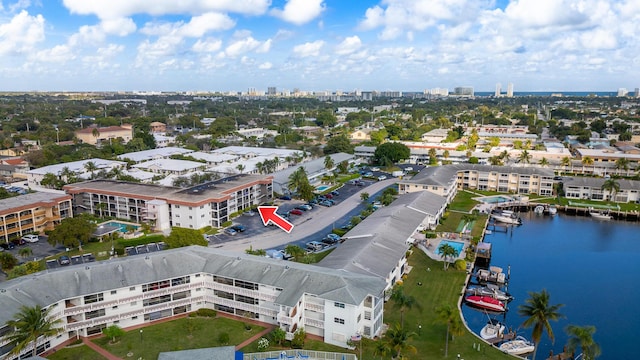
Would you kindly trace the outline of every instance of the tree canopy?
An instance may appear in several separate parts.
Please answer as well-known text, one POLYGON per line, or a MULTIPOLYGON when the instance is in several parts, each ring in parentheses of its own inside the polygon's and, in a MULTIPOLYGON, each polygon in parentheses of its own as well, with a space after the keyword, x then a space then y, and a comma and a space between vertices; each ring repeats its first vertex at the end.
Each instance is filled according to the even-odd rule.
POLYGON ((399 161, 409 159, 410 155, 410 150, 406 145, 399 143, 393 142, 389 142, 381 145, 377 147, 374 153, 374 159, 375 163, 383 165, 387 165, 399 162, 399 161))
POLYGON ((53 246, 60 244, 68 248, 74 248, 80 246, 80 242, 87 243, 90 239, 96 229, 96 225, 90 221, 89 217, 83 215, 76 217, 63 219, 58 226, 48 234, 48 242, 53 246))
POLYGON ((165 239, 165 243, 171 248, 176 248, 188 246, 192 245, 196 245, 207 246, 207 242, 202 235, 198 230, 184 228, 174 227, 172 230, 170 235, 165 239))
POLYGON ((342 152, 352 154, 354 153, 354 146, 350 142, 349 138, 344 134, 340 134, 342 135, 337 135, 332 137, 328 140, 326 145, 323 150, 325 155, 333 154, 342 152))

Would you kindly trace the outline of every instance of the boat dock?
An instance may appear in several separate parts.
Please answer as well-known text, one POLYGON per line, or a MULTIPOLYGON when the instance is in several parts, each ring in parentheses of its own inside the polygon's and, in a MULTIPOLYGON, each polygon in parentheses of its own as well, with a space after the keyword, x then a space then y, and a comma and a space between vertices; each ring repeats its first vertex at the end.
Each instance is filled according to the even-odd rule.
MULTIPOLYGON (((598 207, 597 204, 590 204, 582 206, 575 205, 570 202, 569 205, 557 205, 556 207, 559 212, 561 211, 568 215, 583 216, 590 216, 589 212, 595 209, 598 210, 605 211, 617 220, 636 221, 640 221, 640 211, 634 210, 626 211, 615 208, 603 206, 602 208, 598 207)), ((511 202, 513 203, 495 204, 496 208, 507 209, 518 212, 524 212, 533 211, 536 206, 549 206, 545 203, 530 202, 526 203, 521 202, 519 203, 511 202)))
POLYGON ((546 360, 565 360, 574 359, 574 353, 567 352, 566 349, 563 349, 563 352, 554 355, 552 349, 550 352, 549 356, 546 360))
POLYGON ((511 331, 505 334, 501 334, 501 336, 489 339, 485 339, 485 341, 492 345, 494 345, 498 344, 502 342, 509 341, 515 339, 517 335, 515 331, 511 331))

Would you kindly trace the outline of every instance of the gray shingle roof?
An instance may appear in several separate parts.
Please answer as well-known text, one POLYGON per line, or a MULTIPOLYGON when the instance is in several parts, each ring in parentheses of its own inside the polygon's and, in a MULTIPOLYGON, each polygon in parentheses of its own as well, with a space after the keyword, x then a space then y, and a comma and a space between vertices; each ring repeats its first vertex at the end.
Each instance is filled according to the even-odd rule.
POLYGON ((415 192, 399 196, 390 206, 379 209, 344 235, 348 239, 340 246, 339 251, 334 251, 316 265, 328 268, 372 275, 386 279, 409 248, 407 241, 424 220, 427 214, 435 214, 446 201, 444 197, 428 192, 415 192))
POLYGON ((509 173, 513 173, 531 175, 535 175, 553 177, 554 173, 552 169, 548 169, 536 167, 497 166, 491 165, 469 164, 453 164, 449 165, 428 167, 423 170, 412 178, 401 182, 406 183, 428 185, 438 185, 442 186, 450 183, 459 171, 467 171, 472 170, 486 172, 509 173))
POLYGON ((294 306, 303 293, 313 294, 319 297, 348 304, 359 304, 368 295, 380 295, 386 286, 385 282, 379 278, 353 273, 330 270, 316 266, 230 252, 198 246, 161 251, 143 256, 126 257, 93 263, 87 266, 70 266, 48 270, 0 283, 0 323, 4 323, 13 317, 21 305, 32 306, 36 304, 44 306, 66 299, 131 286, 198 273, 208 273, 272 286, 284 289, 275 302, 289 306, 294 306))

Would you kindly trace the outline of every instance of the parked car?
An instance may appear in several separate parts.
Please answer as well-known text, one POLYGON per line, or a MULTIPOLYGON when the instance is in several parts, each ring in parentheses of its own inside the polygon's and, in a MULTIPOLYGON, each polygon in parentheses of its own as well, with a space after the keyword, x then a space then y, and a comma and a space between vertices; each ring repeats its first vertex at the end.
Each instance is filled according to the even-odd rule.
POLYGON ((332 199, 333 197, 334 196, 330 193, 326 194, 323 196, 327 199, 332 199))
POLYGON ((365 177, 373 177, 373 173, 371 172, 366 172, 366 173, 362 175, 365 177))
POLYGON ((18 246, 25 245, 26 243, 26 241, 20 238, 16 238, 11 240, 11 243, 18 246))
POLYGON ((331 245, 337 243, 339 240, 340 242, 340 236, 334 233, 328 233, 322 240, 323 243, 331 245))
POLYGON ((310 205, 306 204, 302 204, 296 207, 296 208, 304 211, 308 211, 313 209, 314 208, 310 205))
POLYGON ((378 167, 371 167, 370 170, 373 171, 380 171, 380 168, 378 167))
POLYGON ((279 198, 282 200, 291 200, 291 197, 287 195, 284 195, 279 198))
POLYGON ((313 251, 318 251, 323 249, 325 245, 320 242, 316 241, 312 241, 307 243, 306 244, 306 248, 310 249, 313 251))
POLYGON ((299 216, 303 214, 303 211, 299 209, 294 209, 289 212, 292 215, 297 215, 299 216))
POLYGON ((284 260, 288 260, 292 258, 292 255, 291 255, 287 253, 286 253, 284 249, 280 249, 279 252, 282 253, 283 257, 284 260))
POLYGON ((377 177, 378 181, 382 181, 387 179, 388 178, 384 175, 381 175, 377 177))
POLYGON ((68 265, 71 263, 70 258, 68 256, 64 255, 62 257, 61 255, 59 259, 58 260, 59 264, 63 266, 68 265))
POLYGON ((326 207, 330 207, 334 205, 333 204, 332 202, 328 200, 323 200, 325 201, 321 201, 319 204, 326 207))
POLYGON ((39 241, 39 236, 35 234, 30 234, 26 235, 23 235, 21 239, 29 243, 34 243, 39 241))
POLYGON ((0 243, 0 247, 5 250, 7 250, 15 248, 14 244, 10 242, 9 243, 3 242, 4 243, 0 243))
POLYGON ((236 225, 232 225, 230 228, 237 232, 244 232, 246 229, 247 228, 243 225, 239 224, 234 224, 236 225))
POLYGON ((409 166, 411 167, 406 167, 404 170, 408 172, 413 171, 413 167, 409 166))
POLYGON ((237 234, 237 231, 232 228, 226 228, 224 231, 225 234, 230 235, 232 236, 237 234))
POLYGON ((340 195, 338 191, 336 190, 335 190, 330 193, 334 196, 338 196, 340 195))

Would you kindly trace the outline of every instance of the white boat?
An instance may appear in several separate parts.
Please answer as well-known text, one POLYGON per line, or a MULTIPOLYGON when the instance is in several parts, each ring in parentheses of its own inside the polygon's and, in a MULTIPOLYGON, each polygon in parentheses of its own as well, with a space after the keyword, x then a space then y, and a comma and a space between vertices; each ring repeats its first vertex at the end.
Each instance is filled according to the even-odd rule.
POLYGON ((597 211, 590 211, 589 213, 591 217, 592 217, 598 220, 612 220, 613 218, 612 216, 607 213, 605 213, 597 211))
POLYGON ((514 298, 510 294, 503 291, 499 289, 496 285, 492 284, 487 284, 486 286, 476 285, 471 285, 466 289, 466 293, 470 295, 474 295, 489 296, 501 301, 510 301, 514 298))
POLYGON ((483 339, 487 340, 497 338, 504 334, 505 329, 506 329, 505 325, 495 320, 491 319, 480 331, 480 335, 483 339))
POLYGON ((507 210, 500 210, 492 213, 491 216, 494 220, 500 222, 508 224, 518 225, 522 225, 522 221, 513 211, 507 210))
POLYGON ((549 205, 547 209, 549 215, 554 216, 557 214, 557 207, 554 205, 549 205))
POLYGON ((507 281, 507 277, 500 267, 491 266, 490 269, 479 269, 476 273, 476 280, 480 283, 488 283, 505 284, 507 281))
POLYGON ((537 205, 534 209, 534 213, 537 215, 543 215, 544 211, 544 206, 542 205, 537 205))
POLYGON ((522 355, 526 354, 531 353, 535 350, 535 344, 527 340, 521 336, 517 336, 514 340, 508 341, 500 345, 499 348, 502 351, 512 355, 522 355))

